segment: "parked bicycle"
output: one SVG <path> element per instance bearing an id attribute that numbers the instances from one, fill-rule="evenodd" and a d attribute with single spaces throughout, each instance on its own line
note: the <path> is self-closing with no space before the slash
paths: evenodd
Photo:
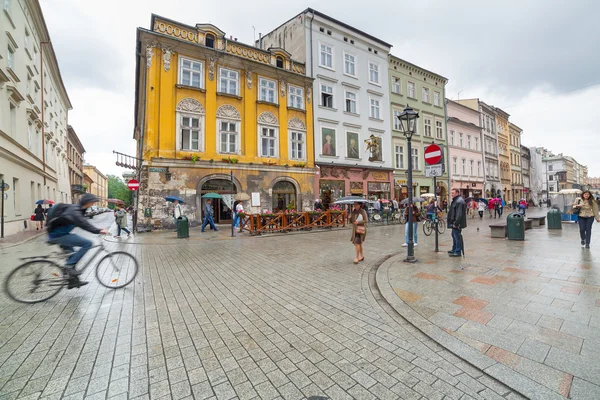
<path id="1" fill-rule="evenodd" d="M 59 251 L 47 256 L 39 256 L 20 258 L 25 262 L 13 270 L 7 277 L 4 283 L 5 292 L 13 300 L 24 303 L 36 303 L 45 301 L 57 295 L 69 282 L 70 277 L 63 266 L 54 260 L 64 260 L 68 254 L 64 251 Z M 111 289 L 117 289 L 129 285 L 135 278 L 138 272 L 138 262 L 134 256 L 126 252 L 120 251 L 110 252 L 105 248 L 102 239 L 99 244 L 92 247 L 98 249 L 83 267 L 80 271 L 87 269 L 100 254 L 106 253 L 96 264 L 95 273 L 97 280 L 101 285 Z"/>
<path id="2" fill-rule="evenodd" d="M 436 226 L 437 226 L 437 230 L 439 234 L 443 234 L 446 229 L 446 223 L 443 218 L 440 218 L 437 214 L 433 214 L 430 218 L 426 218 L 423 222 L 423 231 L 426 236 L 430 236 L 434 230 Z M 437 225 L 436 224 L 437 220 Z"/>

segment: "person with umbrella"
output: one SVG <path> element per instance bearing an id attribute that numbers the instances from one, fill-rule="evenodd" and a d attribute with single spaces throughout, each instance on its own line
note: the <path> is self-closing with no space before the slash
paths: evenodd
<path id="1" fill-rule="evenodd" d="M 414 243 L 414 247 L 417 247 L 418 237 L 418 223 L 421 218 L 421 213 L 418 207 L 414 204 L 408 204 L 404 211 L 404 216 L 406 221 L 405 228 L 405 242 L 402 246 L 407 248 L 409 240 L 409 223 L 413 224 Z M 412 207 L 412 221 L 408 221 L 408 215 L 409 207 Z"/>
<path id="2" fill-rule="evenodd" d="M 452 235 L 453 245 L 452 249 L 448 252 L 450 257 L 459 257 L 464 254 L 464 245 L 461 230 L 467 227 L 466 208 L 466 204 L 464 200 L 460 195 L 458 189 L 452 189 L 452 202 L 449 209 L 447 219 L 447 225 L 452 228 Z"/>
<path id="3" fill-rule="evenodd" d="M 207 224 L 210 224 L 211 229 L 215 230 L 213 231 L 218 231 L 218 230 L 215 225 L 213 219 L 214 213 L 210 198 L 207 198 L 205 207 L 204 208 L 204 220 L 201 228 L 201 232 L 204 232 L 205 228 Z"/>
<path id="4" fill-rule="evenodd" d="M 45 212 L 41 205 L 39 203 L 34 211 L 34 216 L 33 220 L 37 223 L 37 227 L 36 230 L 39 230 L 43 228 L 43 222 L 45 219 Z"/>

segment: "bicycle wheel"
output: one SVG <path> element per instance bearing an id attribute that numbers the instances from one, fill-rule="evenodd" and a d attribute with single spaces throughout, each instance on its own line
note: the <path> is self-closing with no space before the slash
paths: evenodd
<path id="1" fill-rule="evenodd" d="M 114 289 L 121 288 L 131 283 L 135 278 L 138 272 L 138 262 L 134 256 L 126 252 L 116 251 L 118 252 L 109 253 L 100 260 L 96 267 L 96 276 L 100 284 L 108 288 Z"/>
<path id="2" fill-rule="evenodd" d="M 427 220 L 426 220 L 423 225 L 423 231 L 426 236 L 430 236 L 432 232 L 432 225 L 431 221 Z"/>
<path id="3" fill-rule="evenodd" d="M 437 229 L 439 234 L 443 234 L 445 232 L 446 228 L 446 223 L 443 219 L 439 219 L 438 222 Z"/>
<path id="4" fill-rule="evenodd" d="M 36 303 L 45 301 L 55 296 L 62 288 L 66 283 L 63 270 L 60 266 L 52 261 L 42 259 L 29 261 L 23 264 L 12 271 L 5 280 L 5 292 L 13 300 L 24 303 Z"/>

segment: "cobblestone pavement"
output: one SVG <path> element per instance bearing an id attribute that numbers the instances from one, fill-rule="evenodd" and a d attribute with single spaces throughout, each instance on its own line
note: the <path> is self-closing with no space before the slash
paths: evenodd
<path id="1" fill-rule="evenodd" d="M 542 393 L 546 390 L 574 399 L 600 399 L 600 360 L 597 355 L 600 348 L 600 245 L 597 239 L 600 231 L 596 230 L 590 250 L 580 248 L 577 224 L 563 224 L 563 231 L 550 231 L 545 227 L 526 231 L 526 242 L 491 239 L 489 224 L 498 220 L 486 218 L 482 221 L 477 218 L 469 223 L 464 235 L 467 250 L 465 259 L 448 258 L 446 252 L 452 244 L 448 234 L 443 236 L 441 253 L 420 252 L 418 266 L 406 265 L 399 256 L 391 259 L 379 269 L 378 282 L 384 295 L 401 314 L 457 354 L 525 394 L 533 396 L 532 392 Z M 510 369 L 500 370 L 498 363 Z"/>
<path id="2" fill-rule="evenodd" d="M 375 284 L 376 263 L 398 251 L 402 226 L 371 228 L 366 244 L 366 262 L 355 266 L 348 230 L 262 238 L 240 238 L 236 240 L 173 240 L 173 232 L 147 236 L 151 244 L 145 245 L 143 234 L 132 241 L 109 242 L 108 247 L 133 252 L 141 262 L 141 271 L 133 286 L 115 291 L 103 288 L 94 282 L 81 289 L 64 291 L 46 303 L 34 305 L 15 304 L 0 293 L 0 396 L 4 399 L 22 398 L 67 399 L 181 399 L 185 398 L 208 399 L 517 399 L 524 398 L 443 348 L 402 319 L 381 297 Z M 18 263 L 17 256 L 45 253 L 48 249 L 38 241 L 1 250 L 1 279 Z M 96 224 L 107 224 L 111 217 L 93 218 Z M 93 281 L 92 272 L 87 270 L 83 278 Z M 163 242 L 153 240 L 162 235 Z"/>

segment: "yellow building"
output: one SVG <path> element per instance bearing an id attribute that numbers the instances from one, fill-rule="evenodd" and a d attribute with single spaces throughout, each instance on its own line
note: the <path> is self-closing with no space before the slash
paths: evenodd
<path id="1" fill-rule="evenodd" d="M 509 142 L 509 114 L 495 106 L 496 116 L 496 123 L 498 138 L 498 158 L 500 170 L 500 177 L 503 199 L 508 203 L 511 193 L 511 172 Z"/>
<path id="2" fill-rule="evenodd" d="M 523 191 L 523 186 L 522 167 L 520 146 L 521 144 L 522 129 L 511 122 L 509 124 L 510 154 L 511 174 L 511 187 L 510 196 L 507 196 L 507 200 L 512 202 L 516 201 L 519 202 L 521 198 L 524 198 Z"/>
<path id="3" fill-rule="evenodd" d="M 314 184 L 313 123 L 311 99 L 312 78 L 305 77 L 305 65 L 294 61 L 285 50 L 276 48 L 264 50 L 238 42 L 213 25 L 201 24 L 191 26 L 153 15 L 150 30 L 139 28 L 137 34 L 135 137 L 138 143 L 138 158 L 143 159 L 140 184 L 139 213 L 147 217 L 139 224 L 173 224 L 169 204 L 163 199 L 167 195 L 176 195 L 185 199 L 184 214 L 194 223 L 200 222 L 205 201 L 200 195 L 210 192 L 219 193 L 224 198 L 213 203 L 216 222 L 229 223 L 232 217 L 233 194 L 244 192 L 253 198 L 244 204 L 245 212 L 293 208 L 305 211 L 314 203 Z"/>
<path id="4" fill-rule="evenodd" d="M 95 166 L 89 165 L 84 165 L 84 174 L 90 178 L 85 180 L 85 184 L 89 185 L 86 191 L 88 193 L 94 194 L 99 200 L 97 204 L 98 207 L 107 207 L 108 205 L 107 201 L 108 197 L 108 181 L 107 177 L 98 170 Z"/>

